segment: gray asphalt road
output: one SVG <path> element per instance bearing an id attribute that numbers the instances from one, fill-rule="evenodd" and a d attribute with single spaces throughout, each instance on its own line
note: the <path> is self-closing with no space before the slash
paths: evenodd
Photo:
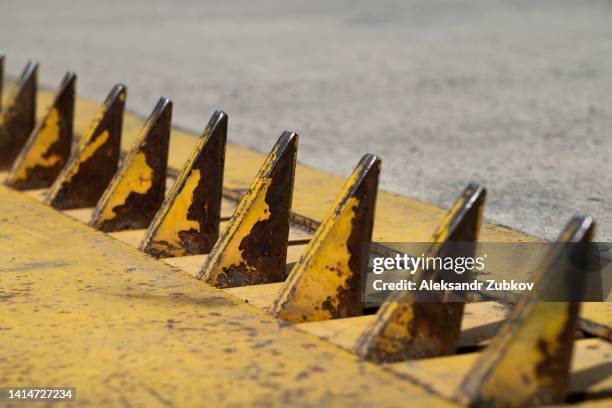
<path id="1" fill-rule="evenodd" d="M 347 1 L 160 1 L 112 2 L 3 0 L 0 4 L 0 45 L 9 55 L 9 71 L 16 75 L 27 58 L 36 55 L 42 62 L 42 82 L 55 86 L 68 67 L 79 72 L 79 93 L 101 100 L 115 81 L 129 85 L 128 107 L 147 115 L 160 94 L 175 100 L 175 122 L 200 131 L 215 107 L 229 112 L 231 141 L 266 151 L 283 129 L 297 130 L 301 134 L 300 161 L 342 175 L 348 174 L 363 152 L 375 152 L 383 157 L 383 188 L 447 208 L 468 181 L 477 181 L 490 188 L 486 219 L 552 240 L 573 213 L 591 213 L 599 223 L 598 239 L 612 241 L 612 1 Z"/>

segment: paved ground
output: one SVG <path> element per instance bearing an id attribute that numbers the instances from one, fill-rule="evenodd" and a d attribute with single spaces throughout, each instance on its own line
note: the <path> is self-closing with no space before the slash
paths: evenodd
<path id="1" fill-rule="evenodd" d="M 28 57 L 37 56 L 42 62 L 42 82 L 55 85 L 67 67 L 79 72 L 79 92 L 101 100 L 114 82 L 122 81 L 129 86 L 128 107 L 146 115 L 160 94 L 175 100 L 175 123 L 200 131 L 214 108 L 222 108 L 229 113 L 231 138 L 235 142 L 266 151 L 285 127 L 301 133 L 300 161 L 343 175 L 348 174 L 363 152 L 376 152 L 383 157 L 382 185 L 386 189 L 447 207 L 468 181 L 478 181 L 489 187 L 488 220 L 552 239 L 573 213 L 590 213 L 599 221 L 599 239 L 612 239 L 612 1 L 355 1 L 288 2 L 284 0 L 256 2 L 187 1 L 89 2 L 4 0 L 0 6 L 0 45 L 9 55 L 9 71 L 15 75 Z"/>

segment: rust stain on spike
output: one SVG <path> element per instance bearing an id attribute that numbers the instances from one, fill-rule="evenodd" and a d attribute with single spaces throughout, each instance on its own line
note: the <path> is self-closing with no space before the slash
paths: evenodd
<path id="1" fill-rule="evenodd" d="M 68 159 L 70 154 L 73 136 L 73 130 L 75 99 L 76 75 L 69 71 L 64 77 L 56 94 L 53 103 L 49 108 L 45 116 L 30 136 L 26 144 L 19 154 L 5 182 L 9 186 L 22 190 L 45 188 L 51 186 Z"/>
<path id="2" fill-rule="evenodd" d="M 171 121 L 172 111 L 172 102 L 166 98 L 161 98 L 158 102 L 135 141 L 130 151 L 123 161 L 118 171 L 103 194 L 92 215 L 92 219 L 90 223 L 93 227 L 106 232 L 144 228 L 148 227 L 164 200 Z"/>
<path id="3" fill-rule="evenodd" d="M 241 201 L 223 233 L 212 250 L 198 277 L 211 285 L 222 288 L 259 284 L 283 281 L 285 273 L 288 236 L 298 141 L 298 135 L 292 132 L 285 131 L 281 136 L 259 170 L 248 191 Z"/>
<path id="4" fill-rule="evenodd" d="M 60 210 L 95 206 L 117 170 L 120 151 L 120 144 L 123 115 L 127 90 L 124 85 L 118 84 L 113 87 L 103 104 L 98 110 L 89 128 L 80 141 L 78 147 L 74 150 L 67 163 L 51 186 L 45 201 L 55 208 Z"/>
<path id="5" fill-rule="evenodd" d="M 150 225 L 141 246 L 142 250 L 156 257 L 171 257 L 202 254 L 207 253 L 211 250 L 219 235 L 226 141 L 227 137 L 228 115 L 221 111 L 215 111 L 173 186 Z"/>
<path id="6" fill-rule="evenodd" d="M 39 63 L 35 60 L 30 60 L 24 69 L 21 75 L 17 86 L 0 115 L 0 170 L 9 170 L 21 150 L 28 139 L 35 125 L 37 81 Z"/>
<path id="7" fill-rule="evenodd" d="M 378 311 L 374 320 L 357 341 L 355 348 L 356 353 L 370 360 L 380 363 L 391 362 L 449 354 L 455 351 L 458 339 L 464 306 L 464 302 L 445 302 L 449 293 L 441 292 L 436 294 L 436 302 L 414 301 L 412 292 L 395 292 L 383 304 Z M 483 212 L 486 193 L 485 189 L 475 184 L 470 184 L 449 211 L 432 237 L 432 243 L 425 256 L 452 256 L 446 243 L 457 242 L 476 242 Z M 436 279 L 435 272 L 426 270 L 419 270 L 414 276 L 414 281 L 419 282 L 425 279 Z M 474 254 L 461 254 L 461 256 L 470 256 Z"/>
<path id="8" fill-rule="evenodd" d="M 595 224 L 590 217 L 574 217 L 565 228 L 558 240 L 534 273 L 535 290 L 532 299 L 525 298 L 519 301 L 512 313 L 490 345 L 476 362 L 457 390 L 457 398 L 465 404 L 473 406 L 510 407 L 539 406 L 564 402 L 569 385 L 569 369 L 580 306 L 580 302 L 544 302 L 534 301 L 540 292 L 553 290 L 567 293 L 580 289 L 564 284 L 563 275 L 573 267 L 572 262 L 585 262 L 580 256 L 566 255 L 578 243 L 590 242 Z"/>
<path id="9" fill-rule="evenodd" d="M 371 242 L 375 205 L 381 161 L 376 155 L 365 154 L 345 184 L 339 196 L 326 217 L 317 230 L 280 291 L 272 310 L 276 317 L 292 323 L 325 320 L 336 318 L 361 315 L 363 311 L 361 266 L 362 244 Z"/>

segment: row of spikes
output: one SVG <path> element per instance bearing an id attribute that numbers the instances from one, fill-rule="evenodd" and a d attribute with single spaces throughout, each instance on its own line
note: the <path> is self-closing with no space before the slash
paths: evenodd
<path id="1" fill-rule="evenodd" d="M 223 112 L 215 112 L 168 194 L 165 189 L 172 109 L 172 101 L 161 97 L 126 157 L 119 164 L 122 121 L 127 87 L 115 85 L 76 148 L 72 149 L 76 75 L 67 73 L 49 110 L 34 130 L 37 61 L 30 61 L 21 76 L 16 89 L 0 117 L 1 163 L 12 168 L 5 183 L 19 190 L 49 188 L 45 201 L 58 210 L 95 206 L 89 225 L 104 232 L 148 228 L 140 249 L 156 257 L 171 257 L 209 253 L 197 277 L 216 287 L 224 288 L 284 281 L 271 313 L 291 324 L 363 315 L 362 295 L 362 244 L 371 241 L 381 160 L 370 153 L 363 156 L 287 278 L 285 270 L 298 137 L 294 132 L 283 133 L 260 169 L 222 234 L 219 229 L 228 116 Z M 567 392 L 570 361 L 580 302 L 541 303 L 521 298 L 503 327 L 458 388 L 457 401 L 470 405 L 525 406 L 563 401 Z M 369 327 L 361 335 L 352 351 L 376 363 L 390 362 L 452 354 L 456 349 L 465 304 L 447 301 L 450 293 L 440 292 L 434 302 L 416 302 L 409 293 L 397 292 L 383 303 Z M 432 237 L 428 256 L 448 254 L 451 242 L 477 242 L 486 195 L 486 189 L 471 183 L 452 207 Z M 570 266 L 564 253 L 572 243 L 591 241 L 594 225 L 591 217 L 574 217 L 535 273 L 536 289 L 533 296 L 548 290 L 557 275 Z M 414 280 L 432 279 L 431 271 L 420 270 Z M 558 325 L 543 324 L 554 320 Z"/>

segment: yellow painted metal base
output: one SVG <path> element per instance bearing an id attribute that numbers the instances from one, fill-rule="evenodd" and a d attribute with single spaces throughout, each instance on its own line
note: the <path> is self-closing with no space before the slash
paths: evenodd
<path id="1" fill-rule="evenodd" d="M 3 216 L 0 274 L 2 278 L 0 312 L 2 346 L 0 350 L 0 385 L 76 386 L 79 406 L 166 406 L 193 407 L 226 405 L 305 406 L 355 406 L 359 405 L 392 406 L 410 396 L 411 402 L 420 406 L 451 406 L 447 402 L 422 388 L 405 381 L 372 364 L 356 361 L 353 355 L 317 338 L 285 325 L 220 290 L 175 270 L 139 251 L 35 201 L 26 195 L 0 187 L 0 212 Z"/>

